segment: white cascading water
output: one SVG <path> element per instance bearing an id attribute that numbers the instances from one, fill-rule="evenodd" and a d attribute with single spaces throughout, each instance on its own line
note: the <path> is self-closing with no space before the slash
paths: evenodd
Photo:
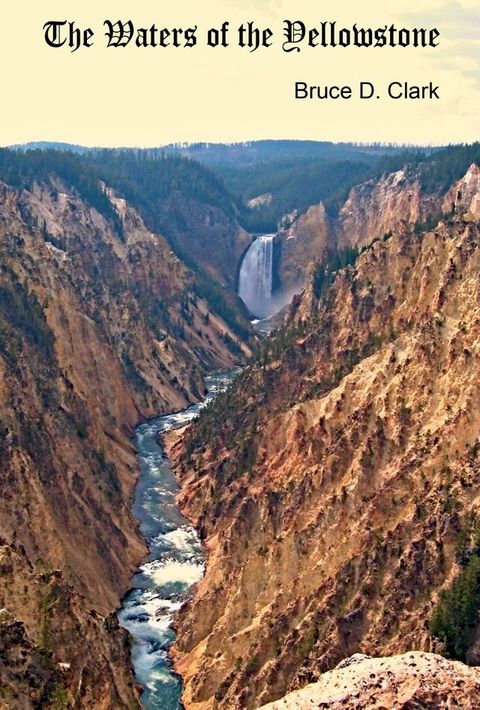
<path id="1" fill-rule="evenodd" d="M 273 254 L 274 235 L 259 236 L 250 246 L 241 265 L 239 277 L 239 295 L 252 314 L 259 318 L 268 318 L 275 310 L 272 298 Z"/>

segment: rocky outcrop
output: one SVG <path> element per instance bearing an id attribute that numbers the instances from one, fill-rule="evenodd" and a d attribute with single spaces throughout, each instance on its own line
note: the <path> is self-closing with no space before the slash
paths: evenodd
<path id="1" fill-rule="evenodd" d="M 332 671 L 325 673 L 319 682 L 292 693 L 280 700 L 264 706 L 260 710 L 309 710 L 313 707 L 334 710 L 371 710 L 382 707 L 392 710 L 403 710 L 409 707 L 445 709 L 455 706 L 470 710 L 476 710 L 480 693 L 480 670 L 467 667 L 460 663 L 449 661 L 437 655 L 418 652 L 413 652 L 398 656 L 379 658 L 371 658 L 359 654 L 344 661 Z"/>
<path id="2" fill-rule="evenodd" d="M 284 287 L 296 286 L 297 293 L 304 287 L 311 275 L 312 269 L 324 256 L 328 248 L 337 248 L 341 249 L 351 246 L 361 247 L 401 226 L 424 221 L 427 216 L 440 211 L 439 199 L 432 196 L 422 196 L 419 179 L 403 170 L 393 173 L 384 175 L 380 178 L 367 181 L 352 189 L 347 199 L 335 217 L 328 216 L 322 203 L 311 207 L 294 222 L 285 233 L 281 234 L 282 246 L 281 282 Z"/>
<path id="3" fill-rule="evenodd" d="M 475 220 L 480 219 L 480 168 L 477 164 L 472 164 L 464 177 L 454 184 L 446 194 L 443 200 L 442 209 L 444 213 L 451 213 L 460 214 L 467 218 Z"/>
<path id="4" fill-rule="evenodd" d="M 279 233 L 277 240 L 280 252 L 279 267 L 278 266 L 279 287 L 282 291 L 287 292 L 297 293 L 303 289 L 314 266 L 324 255 L 330 242 L 331 236 L 331 222 L 326 213 L 324 205 L 320 203 L 309 208 L 304 214 L 300 216 L 288 230 Z"/>
<path id="5" fill-rule="evenodd" d="M 130 436 L 138 420 L 197 401 L 205 391 L 203 375 L 208 368 L 230 368 L 249 352 L 208 304 L 194 293 L 192 276 L 161 235 L 150 233 L 136 211 L 105 186 L 118 218 L 112 223 L 69 187 L 53 178 L 28 190 L 0 185 L 0 534 L 3 539 L 0 590 L 9 632 L 17 641 L 2 645 L 2 666 L 7 669 L 0 682 L 5 697 L 15 699 L 9 707 L 32 707 L 53 692 L 85 708 L 130 708 L 136 697 L 123 633 L 112 616 L 129 584 L 132 571 L 146 552 L 129 510 L 138 467 Z M 68 672 L 58 673 L 59 663 L 70 664 Z M 48 617 L 48 640 L 44 639 L 45 613 Z"/>
<path id="6" fill-rule="evenodd" d="M 252 198 L 246 202 L 247 207 L 253 209 L 257 209 L 260 207 L 271 204 L 273 197 L 272 193 L 265 193 Z"/>
<path id="7" fill-rule="evenodd" d="M 339 212 L 335 230 L 338 246 L 362 246 L 387 233 L 399 228 L 402 224 L 407 225 L 425 221 L 428 216 L 439 212 L 439 200 L 437 196 L 422 194 L 420 182 L 416 176 L 402 170 L 382 176 L 379 180 L 372 180 L 352 189 L 347 200 Z"/>
<path id="8" fill-rule="evenodd" d="M 438 648 L 427 627 L 439 590 L 458 574 L 458 539 L 480 512 L 479 468 L 480 400 L 478 369 L 480 353 L 480 234 L 478 222 L 459 220 L 441 222 L 432 232 L 404 229 L 372 244 L 318 296 L 311 286 L 296 303 L 291 328 L 278 336 L 239 377 L 228 397 L 221 397 L 187 433 L 182 449 L 174 447 L 182 488 L 181 507 L 198 526 L 209 552 L 207 571 L 194 596 L 180 614 L 174 663 L 185 679 L 184 705 L 197 710 L 255 708 L 318 679 L 344 658 L 356 652 L 383 655 Z"/>

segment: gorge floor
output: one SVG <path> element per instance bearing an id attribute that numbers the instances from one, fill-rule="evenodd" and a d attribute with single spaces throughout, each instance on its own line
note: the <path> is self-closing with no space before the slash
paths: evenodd
<path id="1" fill-rule="evenodd" d="M 159 435 L 169 430 L 178 428 L 190 422 L 208 402 L 227 386 L 235 372 L 221 372 L 206 378 L 208 394 L 205 400 L 180 412 L 159 417 L 137 426 L 136 443 L 140 466 L 140 477 L 136 488 L 133 512 L 140 525 L 140 530 L 148 545 L 149 555 L 132 580 L 132 589 L 126 597 L 118 614 L 121 625 L 133 636 L 132 659 L 137 680 L 144 688 L 141 700 L 142 706 L 148 710 L 181 710 L 182 680 L 172 669 L 167 650 L 174 641 L 174 633 L 171 627 L 174 613 L 180 608 L 192 585 L 202 577 L 204 569 L 202 547 L 196 531 L 180 512 L 175 500 L 178 486 L 159 440 Z"/>

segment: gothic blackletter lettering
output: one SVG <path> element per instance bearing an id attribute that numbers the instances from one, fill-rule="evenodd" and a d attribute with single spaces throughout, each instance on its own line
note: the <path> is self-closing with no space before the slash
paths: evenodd
<path id="1" fill-rule="evenodd" d="M 106 35 L 108 42 L 107 47 L 126 47 L 132 39 L 134 32 L 134 27 L 132 21 L 125 22 L 118 21 L 114 23 L 108 20 L 103 23 L 106 28 Z"/>

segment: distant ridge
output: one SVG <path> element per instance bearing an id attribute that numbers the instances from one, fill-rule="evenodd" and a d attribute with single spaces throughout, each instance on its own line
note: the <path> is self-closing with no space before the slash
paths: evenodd
<path id="1" fill-rule="evenodd" d="M 243 163 L 258 160 L 282 160 L 288 158 L 314 158 L 337 159 L 345 157 L 346 152 L 350 156 L 353 151 L 358 155 L 379 155 L 392 154 L 408 149 L 436 150 L 442 146 L 417 146 L 409 144 L 342 142 L 288 139 L 264 139 L 262 140 L 221 143 L 207 142 L 180 142 L 148 147 L 122 146 L 106 148 L 102 146 L 85 146 L 66 142 L 48 141 L 32 141 L 22 144 L 15 144 L 6 147 L 15 150 L 23 151 L 34 150 L 55 150 L 82 153 L 102 150 L 141 151 L 148 155 L 159 152 L 194 158 L 202 162 L 214 163 L 218 162 L 237 163 L 240 157 Z"/>
<path id="2" fill-rule="evenodd" d="M 39 141 L 34 141 L 22 144 L 15 144 L 7 147 L 13 150 L 23 151 L 25 152 L 29 150 L 51 150 L 68 151 L 78 153 L 84 153 L 90 150 L 96 150 L 96 148 L 91 148 L 75 144 L 61 142 Z"/>

